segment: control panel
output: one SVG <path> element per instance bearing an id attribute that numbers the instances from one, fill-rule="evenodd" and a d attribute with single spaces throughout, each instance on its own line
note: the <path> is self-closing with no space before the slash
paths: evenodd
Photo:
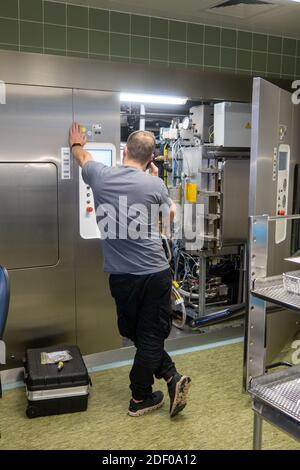
<path id="1" fill-rule="evenodd" d="M 281 144 L 278 149 L 277 166 L 277 182 L 276 205 L 276 214 L 279 216 L 284 216 L 288 214 L 288 202 L 289 180 L 290 154 L 290 146 L 285 144 Z M 277 245 L 282 242 L 286 239 L 287 231 L 287 220 L 278 220 L 276 222 L 275 237 L 275 241 Z"/>
<path id="2" fill-rule="evenodd" d="M 92 239 L 101 238 L 99 230 L 96 221 L 96 216 L 94 204 L 94 199 L 91 187 L 84 182 L 82 178 L 82 171 L 79 167 L 79 220 L 80 236 L 85 239 Z M 107 166 L 116 166 L 116 149 L 114 145 L 110 143 L 88 142 L 84 147 L 92 156 L 96 162 L 100 162 Z"/>

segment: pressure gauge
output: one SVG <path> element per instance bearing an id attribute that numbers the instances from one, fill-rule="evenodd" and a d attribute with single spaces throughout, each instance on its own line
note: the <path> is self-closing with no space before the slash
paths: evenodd
<path id="1" fill-rule="evenodd" d="M 185 118 L 184 116 L 182 123 L 182 127 L 184 130 L 188 130 L 190 126 L 190 119 L 187 115 Z"/>

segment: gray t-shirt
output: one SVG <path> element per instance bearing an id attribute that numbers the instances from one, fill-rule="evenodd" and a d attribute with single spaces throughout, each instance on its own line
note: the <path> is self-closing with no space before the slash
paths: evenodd
<path id="1" fill-rule="evenodd" d="M 97 221 L 103 241 L 104 271 L 113 274 L 129 273 L 139 275 L 155 273 L 167 269 L 169 266 L 159 233 L 158 226 L 159 213 L 169 208 L 172 203 L 166 187 L 161 179 L 150 175 L 133 167 L 126 166 L 108 167 L 101 163 L 90 160 L 84 165 L 82 171 L 83 180 L 91 187 L 94 197 Z"/>

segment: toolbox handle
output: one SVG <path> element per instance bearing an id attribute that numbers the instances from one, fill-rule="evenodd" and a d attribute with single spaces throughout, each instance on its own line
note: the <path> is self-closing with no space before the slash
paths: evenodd
<path id="1" fill-rule="evenodd" d="M 23 364 L 23 375 L 24 381 L 26 384 L 27 377 L 28 379 L 27 366 L 27 362 L 25 357 L 24 356 L 22 360 Z"/>

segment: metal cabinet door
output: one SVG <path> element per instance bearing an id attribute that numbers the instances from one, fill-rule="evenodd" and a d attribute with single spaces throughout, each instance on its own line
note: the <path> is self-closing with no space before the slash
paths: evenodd
<path id="1" fill-rule="evenodd" d="M 74 266 L 74 180 L 61 180 L 61 147 L 68 147 L 68 129 L 72 121 L 72 90 L 65 89 L 31 86 L 7 85 L 7 97 L 5 105 L 0 105 L 0 200 L 1 205 L 0 236 L 0 263 L 8 264 L 11 287 L 11 301 L 5 337 L 9 357 L 22 358 L 24 350 L 28 347 L 48 345 L 75 341 L 75 289 Z M 9 365 L 13 366 L 18 361 L 8 360 Z M 2 224 L 10 224 L 9 229 Z"/>
<path id="2" fill-rule="evenodd" d="M 103 271 L 103 259 L 101 249 L 101 239 L 91 239 L 87 240 L 80 237 L 79 228 L 79 212 L 77 212 L 76 245 L 76 301 L 77 323 L 77 335 L 78 343 L 84 353 L 94 353 L 117 348 L 121 346 L 121 339 L 117 329 L 115 306 L 110 294 L 108 283 L 108 277 Z M 115 93 L 83 90 L 74 90 L 73 95 L 75 120 L 85 127 L 90 129 L 93 124 L 101 124 L 101 133 L 96 140 L 100 142 L 111 143 L 115 145 L 118 153 L 120 146 L 120 107 L 119 94 Z M 78 181 L 78 169 L 74 169 L 74 174 Z M 77 185 L 76 196 L 77 202 L 79 198 Z"/>

